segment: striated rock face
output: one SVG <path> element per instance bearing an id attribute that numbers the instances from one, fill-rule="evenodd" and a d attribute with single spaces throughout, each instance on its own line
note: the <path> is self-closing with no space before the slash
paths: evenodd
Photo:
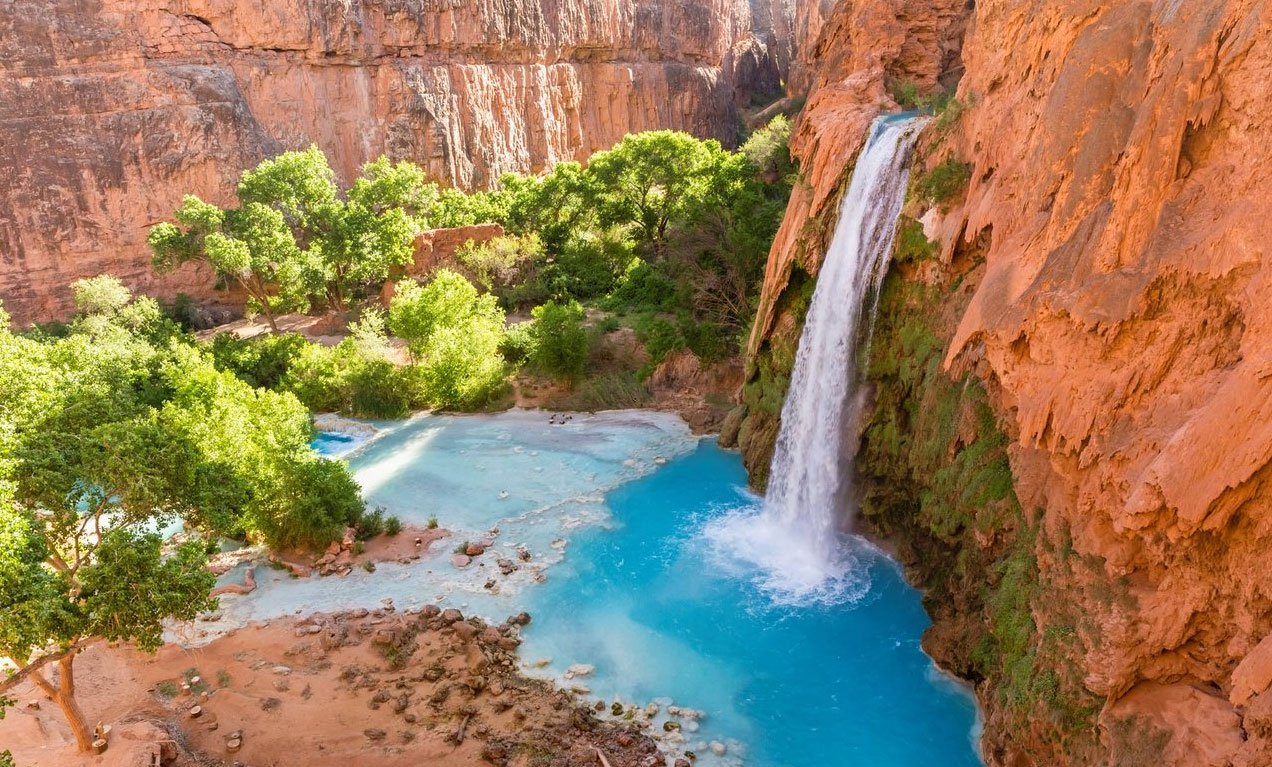
<path id="1" fill-rule="evenodd" d="M 967 23 L 958 96 L 969 108 L 950 125 L 928 131 L 926 171 L 948 158 L 971 163 L 969 188 L 922 216 L 942 262 L 972 272 L 945 339 L 945 369 L 979 377 L 1007 434 L 1016 494 L 1026 517 L 1037 520 L 1033 548 L 1040 594 L 1030 602 L 1038 644 L 1048 642 L 1047 628 L 1073 636 L 1062 660 L 1099 707 L 1097 749 L 1076 755 L 1041 734 L 1050 723 L 1023 725 L 1004 715 L 995 690 L 980 689 L 988 710 L 987 755 L 995 765 L 1079 764 L 1248 765 L 1271 763 L 1272 591 L 1265 574 L 1272 568 L 1272 349 L 1272 264 L 1269 260 L 1272 147 L 1272 5 L 1256 0 L 1218 0 L 1202 3 L 1078 0 L 979 0 Z M 792 146 L 802 159 L 808 185 L 796 195 L 771 256 L 760 314 L 751 343 L 753 386 L 776 347 L 789 342 L 782 330 L 791 301 L 791 265 L 816 270 L 828 209 L 874 112 L 889 105 L 882 83 L 899 66 L 921 84 L 957 68 L 945 54 L 943 27 L 909 17 L 906 2 L 839 2 L 822 23 L 813 61 L 822 62 Z M 925 58 L 902 53 L 923 29 Z M 765 462 L 763 440 L 755 441 L 751 464 Z M 959 11 L 936 4 L 925 18 Z M 924 71 L 906 61 L 942 62 Z"/>
<path id="2" fill-rule="evenodd" d="M 943 232 L 992 233 L 984 277 L 950 346 L 949 358 L 983 355 L 1017 445 L 1013 461 L 1021 503 L 1042 510 L 1043 543 L 1071 539 L 1075 554 L 1103 561 L 1095 573 L 1070 574 L 1058 557 L 1040 557 L 1041 578 L 1084 601 L 1093 625 L 1081 633 L 1086 687 L 1113 701 L 1151 682 L 1232 691 L 1233 668 L 1272 632 L 1272 592 L 1262 575 L 1272 566 L 1272 379 L 1272 326 L 1266 308 L 1272 296 L 1272 222 L 1264 213 L 1272 199 L 1272 123 L 1263 107 L 1272 95 L 1272 7 L 1254 0 L 1207 3 L 1045 3 L 1026 14 L 1013 2 L 980 3 L 964 57 L 968 72 L 960 90 L 979 97 L 952 149 L 973 163 L 968 201 L 939 227 Z M 1091 595 L 1101 582 L 1121 583 L 1133 607 L 1101 605 Z M 1180 764 L 1226 763 L 1183 755 Z M 1239 736 L 1235 717 L 1214 716 Z M 1173 696 L 1154 686 L 1142 696 Z"/>
<path id="3" fill-rule="evenodd" d="M 507 170 L 537 171 L 613 144 L 628 132 L 671 127 L 733 141 L 739 109 L 780 83 L 776 55 L 768 52 L 790 10 L 761 4 L 755 18 L 744 0 L 176 0 L 21 0 L 0 7 L 0 295 L 19 324 L 62 316 L 69 306 L 68 281 L 109 271 L 146 292 L 209 294 L 210 276 L 191 267 L 160 283 L 150 274 L 144 239 L 148 226 L 170 215 L 184 192 L 225 202 L 240 171 L 272 153 L 317 142 L 346 180 L 364 162 L 381 154 L 415 160 L 441 183 L 466 187 L 486 186 Z"/>

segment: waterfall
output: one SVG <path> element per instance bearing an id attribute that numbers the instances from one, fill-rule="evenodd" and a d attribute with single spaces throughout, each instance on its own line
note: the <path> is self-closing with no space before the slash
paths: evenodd
<path id="1" fill-rule="evenodd" d="M 706 531 L 710 540 L 734 559 L 758 568 L 760 585 L 776 598 L 792 601 L 839 601 L 856 591 L 863 575 L 852 570 L 855 561 L 840 539 L 846 510 L 852 509 L 851 466 L 857 452 L 862 402 L 857 363 L 868 349 L 881 284 L 886 272 L 908 178 L 909 159 L 915 139 L 927 118 L 904 115 L 879 117 L 873 124 L 840 207 L 839 218 L 823 262 L 801 337 L 772 461 L 768 495 L 757 513 L 733 515 Z"/>

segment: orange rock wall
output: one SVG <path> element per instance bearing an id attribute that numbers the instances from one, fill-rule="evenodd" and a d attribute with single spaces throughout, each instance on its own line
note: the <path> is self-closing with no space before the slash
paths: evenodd
<path id="1" fill-rule="evenodd" d="M 150 272 L 144 239 L 149 226 L 169 215 L 185 192 L 225 202 L 240 171 L 274 152 L 318 143 L 345 180 L 378 154 L 418 161 L 438 182 L 467 188 L 487 185 L 505 170 L 538 171 L 611 145 L 628 132 L 671 127 L 731 141 L 738 125 L 737 104 L 777 82 L 776 57 L 767 53 L 776 33 L 769 7 L 754 18 L 743 0 L 24 0 L 0 9 L 0 297 L 20 324 L 64 315 L 70 305 L 67 283 L 80 276 L 111 272 L 144 291 L 209 295 L 210 274 L 191 268 L 160 282 Z"/>
<path id="2" fill-rule="evenodd" d="M 1151 749 L 1154 765 L 1272 765 L 1272 651 L 1272 585 L 1272 468 L 1272 261 L 1266 257 L 1272 238 L 1272 117 L 1272 5 L 1256 0 L 1177 2 L 1074 0 L 978 0 L 967 22 L 958 97 L 971 106 L 949 133 L 928 132 L 926 167 L 952 155 L 973 164 L 969 191 L 945 212 L 930 212 L 926 227 L 949 260 L 959 240 L 989 242 L 975 293 L 951 340 L 948 366 L 975 370 L 986 382 L 1013 444 L 1011 455 L 1018 496 L 1027 512 L 1040 512 L 1039 578 L 1052 598 L 1076 604 L 1089 619 L 1078 631 L 1082 649 L 1073 659 L 1088 690 L 1109 701 L 1100 719 L 1111 764 L 1142 764 L 1109 733 L 1119 719 L 1166 735 L 1168 745 Z M 835 197 L 873 114 L 890 106 L 883 83 L 897 69 L 928 78 L 918 62 L 949 61 L 938 48 L 916 58 L 905 50 L 945 39 L 933 15 L 956 10 L 931 4 L 842 0 L 821 23 L 812 89 L 793 142 L 808 183 L 797 192 L 772 253 L 751 351 L 761 348 L 774 330 L 776 304 L 794 263 L 817 269 L 825 226 L 811 223 Z M 990 754 L 995 764 L 1065 764 L 1058 749 L 1043 758 L 1010 748 Z M 1077 573 L 1058 559 L 1060 549 L 1096 565 Z M 1048 626 L 1049 605 L 1034 604 L 1038 626 Z"/>

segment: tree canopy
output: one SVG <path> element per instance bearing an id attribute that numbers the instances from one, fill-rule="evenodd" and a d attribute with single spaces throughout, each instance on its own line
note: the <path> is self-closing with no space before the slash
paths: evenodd
<path id="1" fill-rule="evenodd" d="M 165 272 L 194 259 L 206 261 L 225 279 L 237 282 L 247 293 L 253 309 L 262 312 L 276 331 L 275 316 L 282 311 L 308 310 L 316 300 L 342 310 L 352 295 L 379 286 L 395 268 L 410 263 L 415 235 L 424 228 L 439 199 L 436 185 L 427 182 L 422 170 L 410 162 L 393 164 L 383 157 L 364 165 L 360 178 L 342 195 L 324 153 L 313 145 L 308 150 L 283 153 L 243 173 L 237 188 L 238 206 L 224 209 L 188 195 L 175 213 L 176 224 L 165 221 L 152 228 L 149 238 L 156 268 Z"/>
<path id="2" fill-rule="evenodd" d="M 14 333 L 0 309 L 0 653 L 18 665 L 18 676 L 0 682 L 0 694 L 21 679 L 31 679 L 62 707 L 82 749 L 91 745 L 91 733 L 74 699 L 73 661 L 77 647 L 95 638 L 131 642 L 145 651 L 159 647 L 165 620 L 190 620 L 216 605 L 208 596 L 215 577 L 205 569 L 208 539 L 216 535 L 245 536 L 274 545 L 324 545 L 361 519 L 364 510 L 358 489 L 343 464 L 318 457 L 307 445 L 312 434 L 308 413 L 293 395 L 256 389 L 222 370 L 147 298 L 134 299 L 114 278 L 97 277 L 74 286 L 79 312 L 65 336 Z M 166 541 L 163 533 L 179 524 L 188 532 L 181 543 Z M 43 671 L 50 663 L 59 669 L 56 684 Z"/>

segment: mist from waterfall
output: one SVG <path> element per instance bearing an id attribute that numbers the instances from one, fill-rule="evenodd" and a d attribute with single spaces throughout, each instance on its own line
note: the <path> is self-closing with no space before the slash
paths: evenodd
<path id="1" fill-rule="evenodd" d="M 849 187 L 842 200 L 838 221 L 819 273 L 811 305 L 804 324 L 772 460 L 769 487 L 762 509 L 722 517 L 705 530 L 724 566 L 750 569 L 760 586 L 777 601 L 798 604 L 812 602 L 834 603 L 853 599 L 868 588 L 851 553 L 844 547 L 841 534 L 855 505 L 851 485 L 851 469 L 858 447 L 862 401 L 858 363 L 868 349 L 880 288 L 888 266 L 907 183 L 910 158 L 916 136 L 928 118 L 894 114 L 876 119 L 860 155 Z"/>

